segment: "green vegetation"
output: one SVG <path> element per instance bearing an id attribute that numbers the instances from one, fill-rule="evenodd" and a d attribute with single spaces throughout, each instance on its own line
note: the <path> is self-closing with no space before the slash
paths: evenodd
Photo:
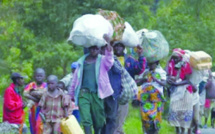
<path id="1" fill-rule="evenodd" d="M 16 71 L 20 72 L 28 77 L 26 84 L 32 80 L 33 70 L 38 67 L 43 67 L 46 71 L 47 75 L 52 74 L 58 75 L 61 78 L 70 71 L 69 65 L 76 60 L 82 55 L 82 48 L 79 48 L 72 45 L 68 45 L 66 41 L 72 28 L 74 20 L 84 14 L 97 12 L 98 8 L 117 11 L 120 15 L 122 17 L 132 25 L 135 30 L 138 30 L 143 28 L 154 29 L 161 31 L 169 43 L 171 49 L 178 47 L 185 49 L 189 49 L 194 51 L 201 50 L 205 51 L 211 55 L 214 59 L 215 25 L 215 7 L 215 2 L 212 0 L 144 0 L 122 0 L 118 1 L 114 0 L 65 0 L 61 1 L 57 0 L 1 0 L 0 3 L 0 82 L 0 95 L 2 96 L 5 89 L 10 84 L 10 73 Z M 138 110 L 132 109 L 126 122 L 125 127 L 126 132 L 134 134 L 141 132 L 141 122 L 140 122 Z M 170 128 L 165 120 L 162 125 L 161 133 L 174 132 L 171 126 Z M 161 62 L 163 67 L 166 63 L 166 58 Z"/>
<path id="2" fill-rule="evenodd" d="M 70 63 L 78 59 L 82 54 L 82 49 L 66 43 L 66 41 L 72 28 L 74 20 L 84 14 L 91 13 L 96 13 L 99 8 L 116 11 L 137 30 L 144 28 L 151 29 L 157 29 L 163 33 L 170 45 L 170 49 L 178 47 L 185 49 L 196 50 L 202 50 L 207 52 L 214 58 L 213 49 L 214 51 L 215 33 L 215 18 L 214 14 L 215 12 L 213 0 L 155 0 L 132 0 L 134 1 L 124 0 L 119 1 L 111 0 L 65 0 L 61 1 L 55 0 L 2 0 L 0 3 L 0 55 L 0 83 L 0 94 L 10 82 L 9 77 L 11 72 L 15 71 L 22 72 L 23 74 L 28 76 L 27 82 L 31 81 L 34 69 L 38 67 L 42 67 L 46 70 L 47 74 L 55 74 L 61 77 L 68 73 Z M 165 58 L 161 64 L 165 66 Z"/>

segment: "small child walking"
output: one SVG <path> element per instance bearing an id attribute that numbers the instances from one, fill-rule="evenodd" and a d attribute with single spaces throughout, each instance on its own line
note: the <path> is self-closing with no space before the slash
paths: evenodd
<path id="1" fill-rule="evenodd" d="M 41 113 L 44 115 L 45 119 L 44 124 L 44 128 L 43 133 L 46 134 L 59 134 L 61 133 L 60 128 L 60 122 L 62 118 L 67 117 L 68 117 L 68 108 L 71 100 L 66 97 L 66 95 L 63 91 L 58 89 L 58 80 L 57 76 L 53 75 L 50 75 L 47 79 L 48 88 L 47 92 L 44 93 L 39 103 L 39 107 L 41 108 Z"/>

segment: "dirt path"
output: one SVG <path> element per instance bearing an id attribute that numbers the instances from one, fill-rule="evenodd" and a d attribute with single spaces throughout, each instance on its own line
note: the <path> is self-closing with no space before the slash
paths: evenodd
<path id="1" fill-rule="evenodd" d="M 208 129 L 201 129 L 202 134 L 215 134 L 215 129 L 211 128 L 206 128 Z"/>

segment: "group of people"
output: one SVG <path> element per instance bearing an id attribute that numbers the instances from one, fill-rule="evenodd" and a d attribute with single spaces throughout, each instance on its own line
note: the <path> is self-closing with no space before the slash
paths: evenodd
<path id="1" fill-rule="evenodd" d="M 83 127 L 85 134 L 92 134 L 92 126 L 95 134 L 123 134 L 123 125 L 128 113 L 129 103 L 123 104 L 119 103 L 123 89 L 121 78 L 125 69 L 135 81 L 140 88 L 134 97 L 132 102 L 133 106 L 140 108 L 143 132 L 147 134 L 157 134 L 161 126 L 163 106 L 166 100 L 164 94 L 164 88 L 169 90 L 170 98 L 169 113 L 168 120 L 170 125 L 176 127 L 176 134 L 184 134 L 186 128 L 190 134 L 193 127 L 196 134 L 200 134 L 199 127 L 199 113 L 195 113 L 199 110 L 199 102 L 192 101 L 196 93 L 198 93 L 198 87 L 189 81 L 189 77 L 192 73 L 192 68 L 188 61 L 184 60 L 185 51 L 181 49 L 174 49 L 165 69 L 160 66 L 159 60 L 150 62 L 143 56 L 142 47 L 138 46 L 136 50 L 138 56 L 137 60 L 133 57 L 126 54 L 124 44 L 117 42 L 111 42 L 101 48 L 94 46 L 88 48 L 88 52 L 77 61 L 71 65 L 73 71 L 64 78 L 58 81 L 57 76 L 51 75 L 47 77 L 47 84 L 45 81 L 45 71 L 41 68 L 36 69 L 34 75 L 35 81 L 28 84 L 24 89 L 24 97 L 28 100 L 25 104 L 21 95 L 20 89 L 23 85 L 23 77 L 18 73 L 13 73 L 11 77 L 13 83 L 5 90 L 3 112 L 3 120 L 22 128 L 23 133 L 27 131 L 27 127 L 24 123 L 24 109 L 27 105 L 30 109 L 29 119 L 30 125 L 30 130 L 32 134 L 49 133 L 61 133 L 60 128 L 60 120 L 68 116 L 73 113 Z"/>

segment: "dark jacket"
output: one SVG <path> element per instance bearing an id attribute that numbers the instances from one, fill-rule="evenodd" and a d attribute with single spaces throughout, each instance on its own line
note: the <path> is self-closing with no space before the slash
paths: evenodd
<path id="1" fill-rule="evenodd" d="M 120 63 L 117 58 L 118 57 L 114 57 L 114 64 L 111 69 L 110 69 L 108 73 L 110 82 L 112 87 L 114 91 L 114 94 L 112 96 L 115 98 L 113 99 L 118 99 L 118 98 L 120 95 L 122 91 L 121 80 L 122 67 Z"/>
<path id="2" fill-rule="evenodd" d="M 145 69 L 146 67 L 146 58 L 142 56 L 139 57 L 138 60 L 137 60 L 130 56 L 125 55 L 125 68 L 129 73 L 134 80 L 134 76 L 137 75 L 141 74 Z"/>

